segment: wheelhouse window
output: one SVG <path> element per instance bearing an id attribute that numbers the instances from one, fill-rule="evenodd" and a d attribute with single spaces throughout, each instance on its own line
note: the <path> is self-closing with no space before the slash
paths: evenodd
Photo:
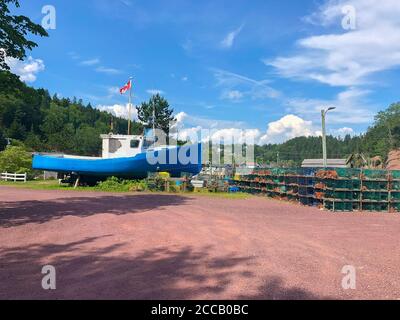
<path id="1" fill-rule="evenodd" d="M 130 145 L 131 148 L 134 149 L 138 148 L 140 144 L 140 140 L 131 140 Z"/>
<path id="2" fill-rule="evenodd" d="M 122 146 L 121 142 L 117 139 L 109 139 L 109 153 L 116 153 Z"/>
<path id="3" fill-rule="evenodd" d="M 158 139 L 157 138 L 156 136 L 154 140 L 154 138 L 145 138 L 144 140 L 143 147 L 146 149 L 151 147 L 156 143 L 154 142 Z"/>

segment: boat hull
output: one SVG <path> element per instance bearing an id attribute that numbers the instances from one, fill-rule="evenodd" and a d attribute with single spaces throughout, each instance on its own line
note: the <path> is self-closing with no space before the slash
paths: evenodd
<path id="1" fill-rule="evenodd" d="M 201 144 L 193 146 L 188 146 L 166 149 L 162 149 L 155 152 L 156 156 L 160 159 L 164 159 L 167 161 L 162 161 L 158 163 L 154 163 L 154 151 L 149 156 L 148 152 L 139 154 L 133 157 L 121 158 L 109 158 L 111 159 L 95 158 L 91 159 L 87 158 L 73 158 L 57 156 L 36 154 L 33 157 L 32 169 L 41 170 L 52 171 L 61 173 L 102 178 L 112 176 L 138 179 L 147 177 L 149 172 L 168 172 L 174 177 L 180 177 L 182 173 L 189 173 L 195 175 L 201 171 Z M 189 158 L 183 160 L 176 154 L 189 154 L 192 152 L 196 153 L 194 157 L 190 157 L 191 161 L 187 161 Z"/>

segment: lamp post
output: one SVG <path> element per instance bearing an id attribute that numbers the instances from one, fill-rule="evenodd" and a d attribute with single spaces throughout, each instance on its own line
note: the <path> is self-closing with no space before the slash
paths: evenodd
<path id="1" fill-rule="evenodd" d="M 330 111 L 336 109 L 336 107 L 329 107 L 331 108 L 321 110 L 322 124 L 322 138 L 323 156 L 323 165 L 325 169 L 327 166 L 327 154 L 326 135 L 326 123 L 325 125 L 326 114 Z"/>

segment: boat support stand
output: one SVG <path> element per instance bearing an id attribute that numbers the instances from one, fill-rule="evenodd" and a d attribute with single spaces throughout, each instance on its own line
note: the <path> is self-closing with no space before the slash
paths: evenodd
<path id="1" fill-rule="evenodd" d="M 74 185 L 74 189 L 75 189 L 79 186 L 80 178 L 80 177 L 79 174 L 76 180 Z"/>

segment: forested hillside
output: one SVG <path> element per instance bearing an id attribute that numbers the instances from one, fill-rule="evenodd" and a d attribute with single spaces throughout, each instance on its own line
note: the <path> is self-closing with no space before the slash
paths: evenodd
<path id="1" fill-rule="evenodd" d="M 82 155 L 98 155 L 101 149 L 101 141 L 98 135 L 110 132 L 111 114 L 94 109 L 90 104 L 84 106 L 81 100 L 51 97 L 45 89 L 35 89 L 27 86 L 16 76 L 7 71 L 0 71 L 0 150 L 4 149 L 6 137 L 24 142 L 27 147 L 35 151 L 63 152 Z M 127 120 L 113 117 L 114 133 L 127 133 Z M 132 129 L 133 133 L 142 133 L 142 128 L 139 123 L 134 123 Z"/>
<path id="2" fill-rule="evenodd" d="M 374 124 L 369 128 L 365 134 L 353 137 L 349 135 L 343 138 L 339 138 L 327 136 L 328 158 L 345 158 L 354 153 L 362 153 L 368 157 L 380 156 L 383 160 L 387 159 L 389 151 L 400 147 L 400 103 L 393 103 L 387 110 L 379 112 L 375 118 Z M 276 162 L 278 159 L 283 162 L 292 161 L 298 165 L 304 158 L 322 158 L 322 142 L 321 137 L 299 137 L 290 140 L 282 144 L 276 145 L 257 146 L 255 151 L 258 162 L 266 163 L 271 162 Z"/>
<path id="3" fill-rule="evenodd" d="M 263 163 L 275 162 L 279 161 L 288 165 L 298 165 L 306 158 L 322 158 L 322 142 L 321 137 L 298 137 L 281 144 L 271 144 L 263 146 L 257 146 L 255 151 L 258 162 Z M 327 137 L 328 153 L 328 158 L 345 158 L 351 154 L 360 152 L 363 138 L 358 136 L 354 137 L 349 135 L 342 139 L 330 136 Z"/>

